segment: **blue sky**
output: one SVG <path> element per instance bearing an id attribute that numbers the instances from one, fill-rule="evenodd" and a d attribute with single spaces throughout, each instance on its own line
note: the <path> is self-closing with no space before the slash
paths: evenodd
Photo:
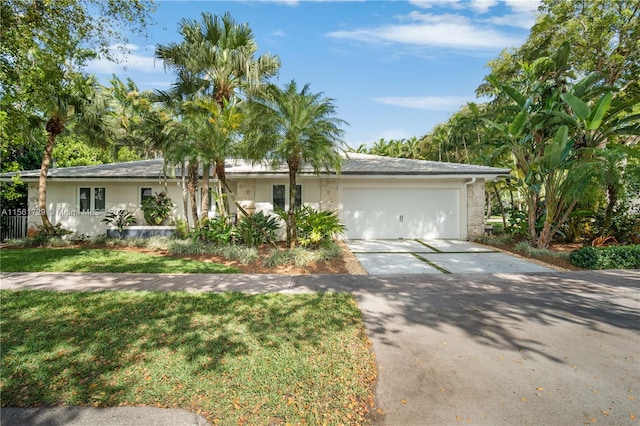
<path id="1" fill-rule="evenodd" d="M 525 40 L 534 21 L 539 0 L 313 1 L 171 1 L 157 0 L 157 11 L 147 39 L 130 38 L 129 53 L 123 63 L 117 64 L 99 59 L 89 64 L 87 71 L 94 73 L 106 84 L 113 73 L 123 79 L 131 77 L 142 90 L 168 88 L 175 77 L 170 71 L 165 72 L 162 63 L 154 59 L 155 45 L 181 41 L 177 28 L 182 18 L 200 20 L 201 13 L 205 11 L 220 15 L 228 11 L 239 22 L 249 22 L 261 52 L 268 52 L 281 56 L 282 66 L 278 78 L 273 81 L 283 86 L 294 78 L 299 86 L 309 83 L 312 90 L 334 99 L 340 118 L 350 123 L 345 128 L 345 140 L 350 146 L 371 145 L 380 138 L 397 139 L 425 135 L 436 124 L 444 121 L 466 102 L 475 100 L 475 90 L 488 72 L 486 64 L 505 48 L 517 47 Z"/>

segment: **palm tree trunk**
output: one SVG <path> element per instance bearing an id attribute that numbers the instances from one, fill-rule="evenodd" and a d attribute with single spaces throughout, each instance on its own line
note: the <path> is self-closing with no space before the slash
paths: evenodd
<path id="1" fill-rule="evenodd" d="M 226 181 L 225 160 L 224 158 L 220 159 L 216 159 L 214 165 L 215 163 L 215 175 L 222 184 L 222 192 L 218 195 L 222 198 L 218 205 L 221 207 L 220 215 L 226 218 L 229 214 L 229 208 L 228 203 L 225 196 L 224 191 L 229 191 L 229 187 Z"/>
<path id="2" fill-rule="evenodd" d="M 46 130 L 48 133 L 48 138 L 43 157 L 39 179 L 39 189 L 38 206 L 41 213 L 41 221 L 46 232 L 51 235 L 55 232 L 52 224 L 48 217 L 46 200 L 47 184 L 47 179 L 48 173 L 51 163 L 53 149 L 55 145 L 56 138 L 64 129 L 64 122 L 60 119 L 52 116 L 46 124 Z"/>
<path id="3" fill-rule="evenodd" d="M 299 161 L 296 160 L 288 161 L 289 167 L 289 207 L 287 217 L 287 243 L 290 249 L 296 248 L 297 240 L 297 227 L 295 213 L 296 183 L 296 178 L 298 169 Z"/>
<path id="4" fill-rule="evenodd" d="M 188 166 L 188 191 L 190 196 L 191 206 L 191 215 L 194 229 L 199 229 L 200 225 L 198 216 L 197 207 L 196 193 L 198 178 L 198 172 L 199 166 L 197 161 L 193 162 L 189 161 Z"/>
<path id="5" fill-rule="evenodd" d="M 209 190 L 210 174 L 210 164 L 207 162 L 203 163 L 202 186 L 201 210 L 200 221 L 201 223 L 205 223 L 208 219 L 209 206 L 210 188 Z"/>
<path id="6" fill-rule="evenodd" d="M 185 217 L 187 224 L 187 231 L 192 229 L 189 223 L 188 210 L 188 196 L 189 194 L 187 184 L 187 170 L 186 159 L 181 164 L 181 182 L 183 205 L 183 209 Z"/>

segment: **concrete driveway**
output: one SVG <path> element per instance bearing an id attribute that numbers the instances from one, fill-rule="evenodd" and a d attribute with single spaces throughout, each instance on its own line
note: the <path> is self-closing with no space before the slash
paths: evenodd
<path id="1" fill-rule="evenodd" d="M 356 257 L 369 274 L 374 275 L 401 274 L 498 273 L 523 273 L 550 272 L 554 270 L 529 261 L 494 250 L 488 247 L 470 242 L 457 240 L 347 240 L 347 244 Z"/>

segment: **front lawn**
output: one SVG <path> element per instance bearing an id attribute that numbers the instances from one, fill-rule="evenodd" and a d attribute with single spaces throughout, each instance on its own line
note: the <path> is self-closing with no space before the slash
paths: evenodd
<path id="1" fill-rule="evenodd" d="M 239 293 L 212 294 L 208 293 L 121 292 L 64 293 L 40 291 L 1 291 L 2 315 L 0 322 L 1 365 L 0 402 L 2 406 L 75 405 L 109 406 L 140 405 L 182 408 L 201 413 L 214 424 L 366 424 L 366 411 L 372 407 L 375 366 L 359 310 L 352 295 L 336 293 L 297 295 L 272 294 L 251 296 Z"/>
<path id="2" fill-rule="evenodd" d="M 0 271 L 5 272 L 73 272 L 136 273 L 235 273 L 240 271 L 236 268 L 214 263 L 160 256 L 147 253 L 91 248 L 31 248 L 29 249 L 1 249 L 0 254 Z"/>

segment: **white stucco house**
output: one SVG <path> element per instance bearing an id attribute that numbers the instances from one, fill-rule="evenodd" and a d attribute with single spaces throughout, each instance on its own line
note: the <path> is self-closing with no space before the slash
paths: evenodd
<path id="1" fill-rule="evenodd" d="M 298 202 L 323 210 L 336 210 L 347 228 L 345 237 L 351 239 L 367 239 L 426 238 L 467 239 L 484 233 L 485 182 L 509 175 L 509 170 L 491 167 L 395 158 L 349 153 L 339 173 L 332 171 L 315 174 L 311 167 L 305 167 L 298 176 Z M 144 223 L 140 209 L 141 201 L 146 195 L 166 190 L 175 206 L 174 217 L 182 219 L 186 217 L 183 207 L 179 168 L 170 176 L 164 176 L 162 158 L 132 162 L 78 167 L 51 169 L 48 176 L 47 211 L 51 221 L 78 234 L 97 235 L 106 233 L 106 225 L 102 222 L 105 212 L 114 209 L 124 209 L 136 213 L 139 225 Z M 288 208 L 288 176 L 286 167 L 274 169 L 265 165 L 255 165 L 242 160 L 228 160 L 226 166 L 227 179 L 238 200 L 255 205 L 257 211 L 272 212 L 275 204 Z M 37 214 L 38 170 L 20 172 L 21 180 L 28 184 L 29 226 L 34 227 L 41 223 Z M 14 173 L 3 173 L 0 178 L 10 180 Z"/>

